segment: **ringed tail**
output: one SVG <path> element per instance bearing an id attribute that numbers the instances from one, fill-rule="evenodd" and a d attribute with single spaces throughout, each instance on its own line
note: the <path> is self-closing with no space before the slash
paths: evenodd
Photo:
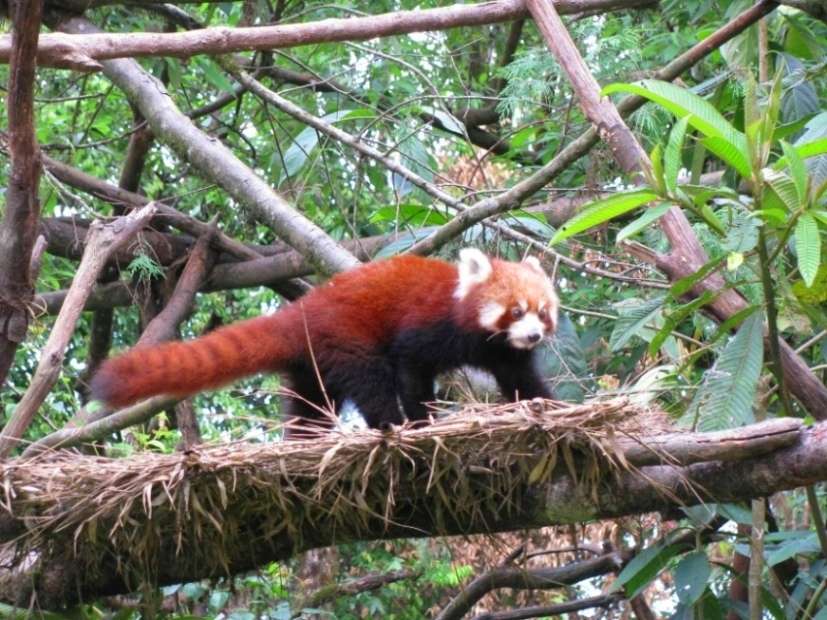
<path id="1" fill-rule="evenodd" d="M 290 324 L 293 313 L 282 310 L 272 315 L 260 317 L 225 326 L 195 340 L 170 342 L 157 345 L 139 346 L 104 362 L 91 380 L 91 398 L 105 402 L 110 407 L 120 408 L 149 397 L 163 394 L 181 398 L 201 391 L 219 387 L 236 379 L 263 371 L 274 371 L 284 366 L 298 351 L 301 342 Z"/>

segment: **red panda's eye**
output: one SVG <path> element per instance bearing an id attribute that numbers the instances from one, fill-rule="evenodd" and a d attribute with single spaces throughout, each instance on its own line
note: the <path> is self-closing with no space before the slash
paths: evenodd
<path id="1" fill-rule="evenodd" d="M 514 319 L 519 319 L 524 315 L 524 311 L 519 307 L 513 307 L 511 311 L 511 314 Z"/>
<path id="2" fill-rule="evenodd" d="M 539 311 L 538 316 L 541 321 L 546 321 L 548 317 L 547 318 L 547 313 L 545 309 Z"/>

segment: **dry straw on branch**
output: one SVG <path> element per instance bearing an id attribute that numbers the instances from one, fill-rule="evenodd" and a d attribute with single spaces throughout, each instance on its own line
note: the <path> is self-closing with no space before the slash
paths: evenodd
<path id="1" fill-rule="evenodd" d="M 441 525 L 463 523 L 477 527 L 492 515 L 506 515 L 521 504 L 521 495 L 535 483 L 545 482 L 555 470 L 569 473 L 588 495 L 596 493 L 599 480 L 613 469 L 629 466 L 615 448 L 615 438 L 650 433 L 666 426 L 662 415 L 616 400 L 553 408 L 536 401 L 496 406 L 475 405 L 426 427 L 386 433 L 367 431 L 352 433 L 330 432 L 316 439 L 264 444 L 238 443 L 208 446 L 180 454 L 143 453 L 129 458 L 113 459 L 59 451 L 28 459 L 11 460 L 2 465 L 4 510 L 15 523 L 19 551 L 40 550 L 49 539 L 73 537 L 84 571 L 102 570 L 102 549 L 120 549 L 119 568 L 137 581 L 152 580 L 160 562 L 173 560 L 191 565 L 193 574 L 225 572 L 244 551 L 233 546 L 292 546 L 276 551 L 283 557 L 314 542 L 306 538 L 321 528 L 346 540 L 394 525 L 417 522 L 410 514 L 427 506 L 429 522 Z M 411 527 L 411 536 L 424 534 Z"/>

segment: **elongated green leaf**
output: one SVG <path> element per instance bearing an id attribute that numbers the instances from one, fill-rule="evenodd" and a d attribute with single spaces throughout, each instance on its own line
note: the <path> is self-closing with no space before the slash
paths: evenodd
<path id="1" fill-rule="evenodd" d="M 657 194 L 649 190 L 639 190 L 617 194 L 590 204 L 582 211 L 563 225 L 552 238 L 550 243 L 553 244 L 617 217 L 657 198 Z"/>
<path id="2" fill-rule="evenodd" d="M 814 217 L 808 213 L 804 213 L 799 218 L 796 224 L 794 235 L 799 270 L 805 283 L 808 287 L 812 286 L 819 269 L 821 256 L 821 241 L 817 223 Z"/>
<path id="3" fill-rule="evenodd" d="M 724 348 L 712 368 L 706 373 L 696 399 L 698 429 L 702 431 L 720 430 L 748 424 L 753 421 L 752 408 L 763 361 L 763 313 L 754 313 L 743 322 L 736 334 Z"/>
<path id="4" fill-rule="evenodd" d="M 648 179 L 649 183 L 656 189 L 659 194 L 663 194 L 666 190 L 666 186 L 664 181 L 663 160 L 663 150 L 661 144 L 657 142 L 649 155 L 650 161 L 652 165 L 651 176 L 654 177 Z"/>
<path id="5" fill-rule="evenodd" d="M 685 116 L 677 121 L 670 134 L 669 140 L 664 155 L 664 179 L 667 190 L 671 193 L 674 193 L 677 186 L 677 179 L 679 170 L 681 166 L 681 151 L 683 147 L 689 117 Z"/>
<path id="6" fill-rule="evenodd" d="M 700 140 L 707 149 L 733 168 L 743 177 L 748 178 L 751 176 L 751 167 L 746 153 L 727 140 L 719 136 L 710 136 Z"/>
<path id="7" fill-rule="evenodd" d="M 635 84 L 619 83 L 606 86 L 603 90 L 604 95 L 616 92 L 632 92 L 658 103 L 680 118 L 690 115 L 689 124 L 706 136 L 718 136 L 731 144 L 746 156 L 746 140 L 744 134 L 735 129 L 710 103 L 688 90 L 679 87 L 671 83 L 654 80 L 643 80 Z"/>
<path id="8" fill-rule="evenodd" d="M 799 204 L 803 204 L 807 198 L 807 188 L 808 178 L 806 164 L 795 148 L 782 139 L 781 143 L 783 151 L 788 162 L 789 175 L 792 179 L 795 185 L 798 194 Z"/>
<path id="9" fill-rule="evenodd" d="M 618 318 L 610 338 L 609 344 L 611 351 L 615 352 L 622 348 L 633 336 L 640 334 L 660 311 L 666 297 L 660 296 L 642 303 L 631 308 L 624 309 Z"/>
<path id="10" fill-rule="evenodd" d="M 711 566 L 705 552 L 701 551 L 695 551 L 684 556 L 676 567 L 673 573 L 675 584 L 675 590 L 679 601 L 686 605 L 693 605 L 705 591 L 707 583 L 711 575 Z"/>
<path id="11" fill-rule="evenodd" d="M 616 242 L 619 243 L 625 239 L 632 236 L 645 228 L 651 223 L 655 221 L 661 217 L 670 209 L 672 205 L 668 203 L 662 203 L 646 209 L 642 215 L 631 222 L 619 231 L 616 237 Z"/>
<path id="12" fill-rule="evenodd" d="M 712 300 L 714 296 L 711 291 L 705 291 L 701 296 L 688 303 L 683 305 L 667 316 L 663 326 L 661 327 L 649 343 L 648 351 L 651 355 L 655 355 L 663 343 L 670 334 L 682 321 Z"/>
<path id="13" fill-rule="evenodd" d="M 612 592 L 624 588 L 627 597 L 632 598 L 641 592 L 661 571 L 666 565 L 680 550 L 680 545 L 672 545 L 666 546 L 662 544 L 650 547 L 637 554 L 621 572 L 611 587 Z"/>
<path id="14" fill-rule="evenodd" d="M 800 197 L 795 183 L 791 177 L 783 173 L 767 168 L 766 168 L 762 171 L 764 179 L 789 211 L 794 212 L 800 208 L 801 204 Z"/>
<path id="15" fill-rule="evenodd" d="M 319 141 L 319 134 L 315 128 L 308 126 L 295 137 L 291 145 L 284 154 L 284 166 L 279 179 L 279 184 L 296 175 L 306 163 Z M 321 118 L 329 123 L 336 123 L 349 117 L 355 110 L 343 109 L 328 114 Z"/>
<path id="16" fill-rule="evenodd" d="M 705 278 L 720 265 L 722 258 L 717 258 L 709 261 L 694 273 L 678 280 L 669 288 L 669 295 L 674 299 L 678 299 L 685 294 L 690 291 L 693 286 Z"/>

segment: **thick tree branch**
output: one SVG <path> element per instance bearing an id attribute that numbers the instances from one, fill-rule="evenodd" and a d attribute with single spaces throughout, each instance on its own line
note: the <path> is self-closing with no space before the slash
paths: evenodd
<path id="1" fill-rule="evenodd" d="M 56 33 L 43 35 L 38 48 L 38 61 L 40 65 L 91 71 L 100 70 L 103 60 L 152 56 L 169 56 L 186 57 L 198 54 L 223 54 L 243 51 L 279 49 L 326 42 L 354 41 L 395 35 L 497 23 L 525 17 L 526 11 L 523 0 L 495 0 L 485 3 L 412 11 L 401 11 L 364 17 L 328 19 L 310 23 L 236 28 L 217 27 L 178 33 L 127 33 L 113 34 L 93 33 L 89 30 L 75 32 L 76 36 L 67 36 Z M 557 0 L 558 8 L 563 15 L 597 10 L 602 11 L 653 5 L 653 0 Z M 0 62 L 8 62 L 11 52 L 11 40 L 7 37 L 0 37 Z"/>
<path id="2" fill-rule="evenodd" d="M 38 44 L 42 7 L 41 0 L 17 0 L 11 3 L 12 35 L 7 38 L 10 61 L 7 104 L 11 166 L 0 231 L 0 386 L 4 381 L 13 362 L 18 345 L 24 340 L 28 328 L 29 308 L 34 289 L 30 271 L 30 261 L 36 237 L 40 207 L 37 193 L 41 169 L 39 149 L 35 137 L 34 116 L 35 54 Z"/>
<path id="3" fill-rule="evenodd" d="M 358 260 L 334 242 L 324 231 L 293 208 L 264 181 L 222 144 L 198 129 L 187 116 L 179 111 L 161 83 L 143 70 L 135 60 L 108 60 L 103 62 L 103 71 L 127 96 L 147 120 L 157 140 L 167 143 L 184 159 L 190 162 L 208 178 L 214 181 L 255 214 L 259 220 L 271 226 L 275 232 L 311 262 L 318 271 L 330 274 L 350 268 L 358 264 Z M 76 33 L 97 31 L 91 23 L 81 18 L 63 20 L 58 26 L 63 30 Z"/>
<path id="4" fill-rule="evenodd" d="M 0 458 L 5 458 L 18 443 L 59 376 L 65 352 L 81 312 L 98 276 L 108 260 L 110 254 L 127 241 L 150 221 L 155 209 L 151 204 L 130 215 L 119 218 L 108 224 L 97 222 L 93 225 L 84 256 L 42 353 L 34 376 L 26 392 L 15 408 L 11 417 L 0 435 Z"/>
<path id="5" fill-rule="evenodd" d="M 432 448 L 402 458 L 416 475 L 399 476 L 393 489 L 387 488 L 384 467 L 374 468 L 365 483 L 360 475 L 325 472 L 325 496 L 348 497 L 354 483 L 368 504 L 347 508 L 356 512 L 346 519 L 331 516 L 328 503 L 282 479 L 295 473 L 277 464 L 287 457 L 294 464 L 308 457 L 317 468 L 321 454 L 333 449 L 340 459 L 352 449 L 375 451 L 369 462 L 396 464 L 395 439 L 372 430 L 348 439 L 330 436 L 309 442 L 292 442 L 255 447 L 243 458 L 240 446 L 215 446 L 180 455 L 167 455 L 169 479 L 152 474 L 152 521 L 147 521 L 139 499 L 129 514 L 130 536 L 142 537 L 143 528 L 150 528 L 162 538 L 173 537 L 176 527 L 185 527 L 179 550 L 167 541 L 152 550 L 153 569 L 159 583 L 178 583 L 215 575 L 249 570 L 266 562 L 282 560 L 302 550 L 356 540 L 510 531 L 656 511 L 668 511 L 705 501 L 741 501 L 824 480 L 827 475 L 827 425 L 822 423 L 803 430 L 796 444 L 765 456 L 729 462 L 705 462 L 686 467 L 659 465 L 603 476 L 594 492 L 585 490 L 564 465 L 554 470 L 545 481 L 528 482 L 539 455 L 524 455 L 525 463 L 503 458 L 502 449 L 490 454 L 477 445 L 472 464 L 443 449 L 432 455 Z M 65 604 L 79 596 L 92 597 L 130 590 L 114 566 L 102 566 L 125 557 L 126 548 L 102 549 L 112 541 L 106 536 L 91 544 L 85 535 L 74 538 L 60 531 L 41 548 L 37 574 L 7 573 L 5 582 L 0 581 L 0 599 L 25 602 L 34 588 L 43 607 Z M 214 562 L 185 562 L 204 543 L 177 510 L 160 499 L 183 485 L 192 493 L 218 498 L 215 489 L 222 489 L 221 519 L 234 525 L 208 544 L 216 544 Z M 128 459 L 86 461 L 81 457 L 53 454 L 42 464 L 62 480 L 49 474 L 50 485 L 73 484 L 72 493 L 86 498 L 88 494 L 77 486 L 82 477 L 68 469 L 94 467 L 96 479 L 105 480 L 116 474 L 120 485 L 147 475 L 147 455 Z M 9 462 L 2 473 L 14 495 L 7 495 L 5 516 L 0 520 L 0 534 L 6 541 L 17 537 L 33 519 L 32 509 L 25 507 L 35 489 L 29 477 L 38 471 L 36 462 Z M 428 491 L 431 467 L 439 467 L 441 488 L 498 489 L 507 475 L 509 497 L 508 509 L 486 509 L 478 513 L 458 507 L 434 513 L 434 496 Z M 102 570 L 91 577 L 74 557 L 74 549 L 83 557 L 93 557 Z M 300 502 L 303 518 L 289 521 L 302 530 L 284 528 L 285 510 L 295 510 L 293 501 Z M 404 431 L 400 437 L 431 436 L 437 425 L 424 429 Z M 96 522 L 109 533 L 105 514 L 98 514 Z M 475 426 L 472 437 L 491 437 Z M 277 494 L 262 494 L 262 489 L 283 489 Z M 18 484 L 30 485 L 26 492 Z"/>

